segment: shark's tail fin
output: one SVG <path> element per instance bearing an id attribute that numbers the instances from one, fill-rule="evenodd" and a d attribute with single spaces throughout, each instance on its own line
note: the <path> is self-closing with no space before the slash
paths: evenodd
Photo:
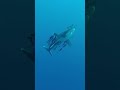
<path id="1" fill-rule="evenodd" d="M 51 56 L 52 56 L 52 54 L 50 50 L 50 49 L 45 46 L 42 47 L 44 48 L 48 51 Z"/>

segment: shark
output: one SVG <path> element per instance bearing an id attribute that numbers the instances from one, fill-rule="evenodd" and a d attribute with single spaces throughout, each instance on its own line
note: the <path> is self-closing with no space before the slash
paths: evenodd
<path id="1" fill-rule="evenodd" d="M 68 46 L 66 45 L 71 46 L 71 44 L 70 40 L 72 37 L 76 29 L 74 25 L 72 25 L 66 28 L 68 29 L 63 32 L 59 33 L 60 34 L 55 33 L 51 36 L 50 37 L 47 42 L 47 45 L 42 47 L 45 49 L 46 49 L 46 52 L 47 50 L 52 57 L 52 50 L 56 50 L 58 47 L 60 52 L 64 47 Z"/>

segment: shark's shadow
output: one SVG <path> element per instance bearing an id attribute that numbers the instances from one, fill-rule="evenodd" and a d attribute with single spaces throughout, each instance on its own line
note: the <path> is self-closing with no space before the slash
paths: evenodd
<path id="1" fill-rule="evenodd" d="M 26 48 L 21 48 L 21 52 L 27 56 L 31 61 L 32 59 L 32 62 L 35 62 L 35 33 L 32 33 L 31 35 L 27 37 L 27 38 L 31 45 L 30 46 L 32 47 Z"/>

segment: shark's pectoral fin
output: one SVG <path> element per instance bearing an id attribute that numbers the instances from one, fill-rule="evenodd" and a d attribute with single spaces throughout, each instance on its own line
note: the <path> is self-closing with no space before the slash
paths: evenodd
<path id="1" fill-rule="evenodd" d="M 72 44 L 69 39 L 68 41 L 67 39 L 66 43 L 70 46 L 72 46 Z"/>
<path id="2" fill-rule="evenodd" d="M 59 51 L 63 51 L 61 50 L 67 46 L 67 45 L 71 46 L 71 42 L 69 41 L 65 41 L 62 46 L 59 50 Z"/>

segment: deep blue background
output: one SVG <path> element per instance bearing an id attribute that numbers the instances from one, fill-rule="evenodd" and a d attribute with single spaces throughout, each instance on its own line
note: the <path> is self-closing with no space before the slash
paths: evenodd
<path id="1" fill-rule="evenodd" d="M 36 63 L 35 65 L 36 69 L 35 74 L 36 77 L 35 82 L 36 86 L 36 90 L 85 90 L 85 1 L 83 0 L 65 0 L 67 1 L 62 0 L 58 1 L 59 0 L 48 1 L 50 0 L 36 0 L 36 17 L 35 21 L 36 27 L 35 31 L 36 39 Z M 73 25 L 71 24 L 75 24 L 76 28 L 75 34 L 74 34 L 72 39 L 71 40 L 72 45 L 70 48 L 69 46 L 65 48 L 59 53 L 54 53 L 53 51 L 53 55 L 52 58 L 49 54 L 43 47 L 50 36 L 51 35 L 54 33 L 58 33 L 58 34 L 66 30 L 68 26 Z"/>

